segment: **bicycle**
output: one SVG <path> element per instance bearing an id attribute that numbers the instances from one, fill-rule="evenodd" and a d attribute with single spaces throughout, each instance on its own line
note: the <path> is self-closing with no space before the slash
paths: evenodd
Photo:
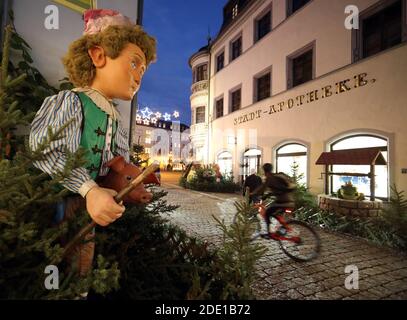
<path id="1" fill-rule="evenodd" d="M 293 206 L 281 207 L 276 207 L 276 211 L 270 215 L 266 214 L 267 209 L 273 205 L 273 201 L 265 204 L 261 200 L 253 205 L 253 206 L 264 220 L 264 217 L 266 219 L 267 227 L 267 233 L 263 234 L 261 232 L 260 222 L 257 213 L 250 217 L 251 222 L 256 223 L 256 231 L 251 241 L 258 239 L 260 237 L 264 239 L 278 241 L 281 249 L 286 255 L 295 261 L 300 262 L 305 262 L 310 261 L 318 257 L 320 252 L 321 244 L 320 238 L 316 231 L 309 225 L 307 223 L 293 219 L 286 220 L 285 216 L 289 216 L 293 214 L 294 210 Z M 270 226 L 273 218 L 277 223 L 275 230 L 270 230 Z M 237 213 L 232 221 L 235 223 L 237 219 Z"/>

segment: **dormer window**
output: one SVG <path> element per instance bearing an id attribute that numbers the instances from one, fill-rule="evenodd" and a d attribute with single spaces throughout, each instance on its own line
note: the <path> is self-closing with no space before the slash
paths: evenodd
<path id="1" fill-rule="evenodd" d="M 233 6 L 232 15 L 232 19 L 234 19 L 238 14 L 238 4 L 235 4 L 234 8 Z"/>

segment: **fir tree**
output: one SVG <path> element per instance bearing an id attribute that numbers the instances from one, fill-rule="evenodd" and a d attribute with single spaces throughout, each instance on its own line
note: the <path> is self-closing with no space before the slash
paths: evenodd
<path id="1" fill-rule="evenodd" d="M 130 158 L 131 162 L 132 162 L 137 166 L 143 166 L 143 165 L 148 163 L 149 159 L 148 160 L 148 156 L 145 152 L 145 147 L 142 145 L 138 143 L 136 144 L 134 144 L 132 148 L 132 152 Z"/>
<path id="2" fill-rule="evenodd" d="M 297 187 L 294 193 L 296 208 L 304 208 L 314 210 L 316 210 L 317 206 L 315 198 L 309 191 L 306 185 L 302 182 L 304 178 L 304 174 L 299 172 L 299 166 L 298 162 L 294 161 L 291 167 L 291 178 L 293 182 L 297 185 Z"/>

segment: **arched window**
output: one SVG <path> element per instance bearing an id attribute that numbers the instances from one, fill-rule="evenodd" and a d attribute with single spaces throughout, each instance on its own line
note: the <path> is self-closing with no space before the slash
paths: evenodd
<path id="1" fill-rule="evenodd" d="M 253 149 L 248 149 L 244 154 L 244 176 L 249 176 L 252 169 L 256 170 L 256 172 L 258 172 L 260 167 L 262 154 L 262 151 L 258 149 L 252 148 Z"/>
<path id="2" fill-rule="evenodd" d="M 331 151 L 340 150 L 364 148 L 379 147 L 385 160 L 388 161 L 388 141 L 384 138 L 372 135 L 353 135 L 341 139 L 331 144 Z M 358 191 L 364 193 L 365 196 L 370 196 L 370 179 L 367 177 L 341 176 L 333 175 L 331 179 L 331 192 L 335 192 L 346 182 L 350 181 L 357 187 Z M 380 198 L 388 198 L 388 190 L 389 186 L 388 177 L 388 165 L 377 165 L 375 168 L 375 195 Z M 366 173 L 370 173 L 370 166 L 366 165 L 332 165 L 332 172 Z"/>
<path id="3" fill-rule="evenodd" d="M 295 143 L 291 143 L 283 145 L 276 150 L 276 172 L 283 172 L 292 177 L 295 173 L 299 178 L 299 183 L 306 185 L 307 183 L 307 148 L 301 144 Z"/>
<path id="4" fill-rule="evenodd" d="M 219 165 L 220 171 L 223 175 L 227 175 L 227 176 L 231 175 L 231 174 L 233 170 L 233 164 L 232 155 L 230 152 L 224 151 L 219 154 L 217 160 L 217 164 Z"/>

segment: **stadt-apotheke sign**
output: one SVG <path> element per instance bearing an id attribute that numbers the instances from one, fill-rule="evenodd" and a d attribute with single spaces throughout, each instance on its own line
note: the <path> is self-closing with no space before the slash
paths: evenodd
<path id="1" fill-rule="evenodd" d="M 366 78 L 368 73 L 362 73 L 353 77 L 353 79 L 348 79 L 338 82 L 333 85 L 329 85 L 325 86 L 320 89 L 313 90 L 301 95 L 284 100 L 276 104 L 269 105 L 268 107 L 259 109 L 259 110 L 247 113 L 234 119 L 234 126 L 261 118 L 263 114 L 271 115 L 291 109 L 295 107 L 300 107 L 307 104 L 324 99 L 327 99 L 335 95 L 341 94 L 364 86 L 370 83 L 374 83 L 376 79 L 368 80 Z"/>

